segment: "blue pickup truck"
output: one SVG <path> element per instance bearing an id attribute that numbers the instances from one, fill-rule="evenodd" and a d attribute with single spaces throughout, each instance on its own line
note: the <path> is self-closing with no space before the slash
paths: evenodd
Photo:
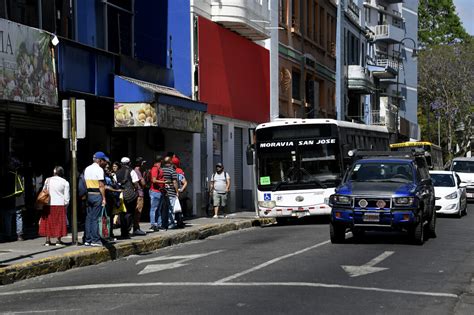
<path id="1" fill-rule="evenodd" d="M 341 183 L 336 189 L 335 194 L 330 196 L 329 203 L 331 207 L 330 236 L 332 243 L 344 243 L 346 231 L 351 230 L 354 237 L 363 237 L 365 230 L 407 230 L 415 244 L 423 244 L 426 236 L 436 237 L 435 229 L 436 225 L 435 200 L 434 188 L 429 173 L 429 169 L 423 155 L 412 152 L 373 152 L 370 156 L 360 155 L 347 170 Z"/>

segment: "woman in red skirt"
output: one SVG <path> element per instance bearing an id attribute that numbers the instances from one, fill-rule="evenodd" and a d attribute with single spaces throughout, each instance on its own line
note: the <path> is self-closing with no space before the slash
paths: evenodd
<path id="1" fill-rule="evenodd" d="M 64 178 L 64 169 L 60 166 L 56 166 L 53 172 L 53 176 L 46 179 L 44 186 L 49 192 L 50 198 L 50 204 L 44 207 L 39 224 L 39 235 L 47 237 L 44 246 L 49 246 L 53 245 L 60 246 L 65 244 L 61 240 L 61 238 L 67 235 L 66 216 L 66 209 L 69 203 L 70 195 L 69 183 Z M 53 244 L 51 242 L 52 237 L 58 239 L 57 243 Z"/>

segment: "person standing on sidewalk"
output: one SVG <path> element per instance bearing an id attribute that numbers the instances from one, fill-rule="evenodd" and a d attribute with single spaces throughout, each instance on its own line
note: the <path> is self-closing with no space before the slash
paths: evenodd
<path id="1" fill-rule="evenodd" d="M 150 171 L 150 177 L 151 179 L 149 192 L 150 198 L 150 232 L 157 231 L 162 227 L 162 217 L 161 212 L 162 198 L 162 194 L 164 190 L 165 182 L 163 175 L 163 171 L 161 165 L 163 159 L 161 155 L 157 155 L 155 158 L 155 163 Z"/>
<path id="2" fill-rule="evenodd" d="M 227 204 L 228 194 L 230 191 L 231 180 L 229 174 L 225 172 L 222 163 L 216 163 L 216 172 L 211 176 L 210 185 L 210 193 L 212 197 L 214 209 L 214 214 L 213 218 L 218 218 L 219 207 L 221 207 L 223 211 Z"/>
<path id="3" fill-rule="evenodd" d="M 130 166 L 130 159 L 127 157 L 122 157 L 121 161 L 122 167 L 118 170 L 116 174 L 117 178 L 117 182 L 120 184 L 123 191 L 123 196 L 126 209 L 126 215 L 121 217 L 121 238 L 125 239 L 130 238 L 129 233 L 134 221 L 134 215 L 136 210 L 137 204 L 138 194 L 137 192 L 139 179 L 136 173 Z"/>
<path id="4" fill-rule="evenodd" d="M 176 223 L 178 228 L 184 228 L 185 225 L 184 220 L 184 214 L 185 210 L 187 210 L 184 206 L 186 202 L 185 202 L 184 198 L 186 193 L 186 189 L 188 184 L 186 179 L 185 174 L 182 168 L 180 168 L 180 162 L 179 158 L 175 155 L 172 159 L 172 163 L 174 166 L 178 178 L 177 183 L 178 181 L 178 186 L 179 198 L 175 201 L 180 203 L 181 212 L 175 212 L 175 217 Z"/>
<path id="5" fill-rule="evenodd" d="M 4 235 L 7 240 L 23 240 L 23 225 L 22 212 L 24 204 L 24 180 L 19 171 L 22 164 L 18 159 L 12 156 L 8 161 L 8 168 L 1 178 L 0 183 L 0 207 L 1 221 Z M 12 229 L 13 225 L 13 220 L 14 216 L 16 220 L 16 235 L 13 235 Z"/>
<path id="6" fill-rule="evenodd" d="M 165 194 L 163 197 L 164 199 L 162 203 L 163 204 L 162 209 L 162 224 L 164 229 L 173 229 L 176 227 L 174 219 L 174 205 L 177 200 L 179 196 L 177 178 L 178 180 L 177 174 L 171 162 L 172 157 L 168 156 L 163 159 L 164 166 L 162 170 L 163 170 L 163 175 L 165 182 Z"/>
<path id="7" fill-rule="evenodd" d="M 137 192 L 138 193 L 137 202 L 135 210 L 133 226 L 133 234 L 137 236 L 141 236 L 146 235 L 146 232 L 142 231 L 139 224 L 140 223 L 141 215 L 144 205 L 144 189 L 146 185 L 145 180 L 142 174 L 143 174 L 144 166 L 147 162 L 141 157 L 136 157 L 134 171 L 137 175 L 138 179 Z"/>
<path id="8" fill-rule="evenodd" d="M 60 166 L 56 166 L 53 171 L 53 176 L 46 179 L 43 189 L 45 188 L 48 190 L 50 197 L 49 205 L 44 206 L 41 214 L 38 235 L 46 237 L 44 246 L 49 246 L 54 245 L 59 246 L 64 244 L 61 240 L 61 238 L 67 235 L 66 210 L 70 200 L 70 191 L 69 182 L 64 179 L 64 169 Z M 51 237 L 57 238 L 57 242 L 54 244 L 51 243 Z"/>
<path id="9" fill-rule="evenodd" d="M 98 220 L 100 216 L 102 208 L 106 206 L 105 185 L 104 169 L 109 159 L 104 153 L 99 151 L 94 154 L 93 159 L 93 163 L 84 170 L 84 177 L 87 188 L 87 205 L 85 225 L 85 233 L 84 246 L 103 246 L 100 238 Z"/>

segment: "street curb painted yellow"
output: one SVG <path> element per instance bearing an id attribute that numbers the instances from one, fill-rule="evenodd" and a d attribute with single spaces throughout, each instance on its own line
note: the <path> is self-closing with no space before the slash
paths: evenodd
<path id="1" fill-rule="evenodd" d="M 132 240 L 99 248 L 84 248 L 63 254 L 12 265 L 0 269 L 0 284 L 3 285 L 26 279 L 48 274 L 65 271 L 74 268 L 93 265 L 132 255 L 147 253 L 165 247 L 195 240 L 204 239 L 212 236 L 237 230 L 266 225 L 274 223 L 274 219 L 259 219 L 244 220 L 238 219 L 232 222 L 209 224 L 196 228 L 190 227 L 172 235 L 159 235 L 140 240 Z"/>

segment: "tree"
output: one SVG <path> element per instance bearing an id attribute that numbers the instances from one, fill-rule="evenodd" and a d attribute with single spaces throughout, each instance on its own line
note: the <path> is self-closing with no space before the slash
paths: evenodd
<path id="1" fill-rule="evenodd" d="M 419 98 L 419 118 L 420 124 L 427 122 L 422 128 L 423 138 L 433 141 L 429 130 L 436 129 L 437 125 L 431 122 L 439 120 L 442 127 L 440 131 L 445 156 L 449 159 L 455 154 L 464 155 L 469 148 L 469 141 L 473 134 L 472 129 L 474 106 L 474 42 L 468 42 L 449 45 L 437 45 L 421 51 L 418 64 L 419 68 L 418 88 Z M 460 149 L 456 152 L 456 144 Z"/>
<path id="2" fill-rule="evenodd" d="M 437 45 L 450 44 L 468 41 L 470 41 L 471 37 L 465 30 L 455 10 L 455 7 L 452 0 L 419 0 L 418 15 L 419 22 L 418 23 L 419 29 L 418 33 L 419 41 L 421 47 L 428 47 L 432 45 Z"/>

